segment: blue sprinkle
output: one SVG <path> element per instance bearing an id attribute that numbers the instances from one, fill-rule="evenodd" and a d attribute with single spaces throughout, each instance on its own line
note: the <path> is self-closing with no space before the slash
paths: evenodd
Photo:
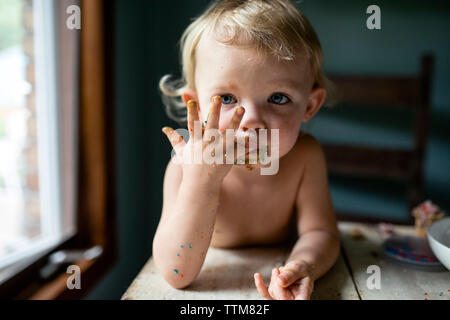
<path id="1" fill-rule="evenodd" d="M 183 248 L 183 245 L 180 245 L 180 248 Z"/>
<path id="2" fill-rule="evenodd" d="M 189 246 L 187 247 L 192 248 L 190 244 L 187 245 Z"/>
<path id="3" fill-rule="evenodd" d="M 174 273 L 177 274 L 178 274 L 178 270 L 176 269 L 174 269 Z"/>
<path id="4" fill-rule="evenodd" d="M 179 256 L 179 253 L 177 253 L 177 256 Z"/>

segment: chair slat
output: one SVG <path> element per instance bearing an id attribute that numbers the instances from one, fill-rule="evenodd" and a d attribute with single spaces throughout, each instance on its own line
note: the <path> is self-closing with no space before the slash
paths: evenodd
<path id="1" fill-rule="evenodd" d="M 406 179 L 411 177 L 414 169 L 411 161 L 415 155 L 414 151 L 410 150 L 401 150 L 385 148 L 375 148 L 354 146 L 342 145 L 330 145 L 324 144 L 323 147 L 327 160 L 329 171 L 335 173 L 356 176 L 374 176 L 401 179 Z"/>
<path id="2" fill-rule="evenodd" d="M 357 104 L 361 106 L 382 106 L 421 107 L 421 83 L 419 77 L 385 77 L 379 76 L 375 77 L 363 76 L 355 76 L 350 75 L 346 76 L 329 76 L 330 80 L 337 86 L 338 92 L 338 101 L 347 104 Z"/>

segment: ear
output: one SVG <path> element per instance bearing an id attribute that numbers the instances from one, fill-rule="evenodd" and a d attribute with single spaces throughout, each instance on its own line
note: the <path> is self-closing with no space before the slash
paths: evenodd
<path id="1" fill-rule="evenodd" d="M 186 89 L 182 92 L 181 96 L 184 104 L 187 105 L 187 102 L 191 100 L 195 100 L 197 102 L 197 106 L 199 106 L 197 93 L 194 90 L 190 89 Z"/>
<path id="2" fill-rule="evenodd" d="M 318 87 L 312 90 L 309 96 L 308 100 L 307 109 L 306 109 L 304 117 L 303 122 L 307 122 L 318 112 L 325 101 L 326 97 L 326 91 L 324 88 Z"/>

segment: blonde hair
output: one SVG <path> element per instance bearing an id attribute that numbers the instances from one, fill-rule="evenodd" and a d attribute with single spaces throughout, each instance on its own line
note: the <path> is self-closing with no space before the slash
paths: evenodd
<path id="1" fill-rule="evenodd" d="M 328 102 L 334 93 L 333 85 L 322 72 L 323 56 L 322 49 L 318 38 L 311 24 L 293 3 L 288 0 L 223 0 L 213 2 L 204 13 L 194 20 L 188 27 L 183 34 L 180 41 L 182 72 L 182 79 L 171 80 L 171 75 L 166 75 L 160 80 L 159 87 L 163 94 L 163 99 L 168 116 L 172 119 L 181 123 L 186 123 L 186 108 L 180 98 L 183 91 L 188 88 L 195 90 L 196 50 L 202 35 L 212 32 L 216 36 L 216 40 L 227 45 L 250 46 L 261 52 L 272 55 L 281 60 L 293 60 L 298 50 L 303 49 L 311 63 L 314 77 L 315 85 L 326 89 L 328 93 Z"/>

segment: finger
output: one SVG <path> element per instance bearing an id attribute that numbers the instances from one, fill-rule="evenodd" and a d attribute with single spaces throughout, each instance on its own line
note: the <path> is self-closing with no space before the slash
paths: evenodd
<path id="1" fill-rule="evenodd" d="M 269 300 L 273 300 L 268 291 L 268 289 L 265 285 L 262 277 L 260 273 L 255 273 L 254 276 L 255 284 L 259 293 L 265 298 Z"/>
<path id="2" fill-rule="evenodd" d="M 310 277 L 306 277 L 302 279 L 301 278 L 296 294 L 295 299 L 298 300 L 309 300 L 313 289 L 313 282 L 311 278 Z"/>
<path id="3" fill-rule="evenodd" d="M 196 121 L 200 121 L 199 118 L 199 114 L 196 101 L 194 100 L 190 100 L 187 102 L 188 116 L 188 128 L 190 136 L 192 139 L 194 136 L 194 122 Z"/>
<path id="4" fill-rule="evenodd" d="M 163 127 L 162 130 L 162 132 L 166 135 L 170 142 L 174 150 L 178 153 L 183 146 L 185 145 L 185 141 L 184 140 L 173 128 L 167 127 Z"/>
<path id="5" fill-rule="evenodd" d="M 235 141 L 236 131 L 239 127 L 245 112 L 245 110 L 242 106 L 237 108 L 236 108 L 232 118 L 225 129 L 221 132 L 222 136 L 224 137 L 223 141 L 224 149 L 227 154 L 229 151 L 227 147 L 228 145 L 234 149 L 235 144 L 234 143 Z M 227 129 L 233 130 L 234 134 L 229 134 L 228 138 L 227 135 L 226 130 L 229 130 Z M 233 152 L 234 156 L 233 162 L 235 161 L 237 156 L 235 152 Z"/>
<path id="6" fill-rule="evenodd" d="M 241 107 L 236 108 L 232 118 L 228 124 L 226 129 L 231 129 L 235 130 L 239 128 L 240 123 L 245 112 L 245 111 L 244 107 L 240 106 Z"/>
<path id="7" fill-rule="evenodd" d="M 216 96 L 212 98 L 212 104 L 210 108 L 208 116 L 206 125 L 206 129 L 211 129 L 213 128 L 218 129 L 220 116 L 220 111 L 222 104 L 222 99 L 220 96 Z"/>
<path id="8" fill-rule="evenodd" d="M 279 274 L 279 272 L 278 268 L 274 268 L 272 271 L 272 276 L 270 285 L 269 289 L 273 292 L 272 297 L 274 297 L 274 299 L 281 300 L 292 300 L 295 298 L 294 297 L 289 290 L 283 288 L 283 287 L 279 286 L 276 280 Z"/>
<path id="9" fill-rule="evenodd" d="M 289 286 L 297 280 L 304 277 L 309 275 L 308 273 L 309 271 L 308 266 L 304 263 L 294 262 L 290 262 L 281 269 L 281 273 L 278 277 L 278 284 L 283 287 L 287 287 Z"/>

